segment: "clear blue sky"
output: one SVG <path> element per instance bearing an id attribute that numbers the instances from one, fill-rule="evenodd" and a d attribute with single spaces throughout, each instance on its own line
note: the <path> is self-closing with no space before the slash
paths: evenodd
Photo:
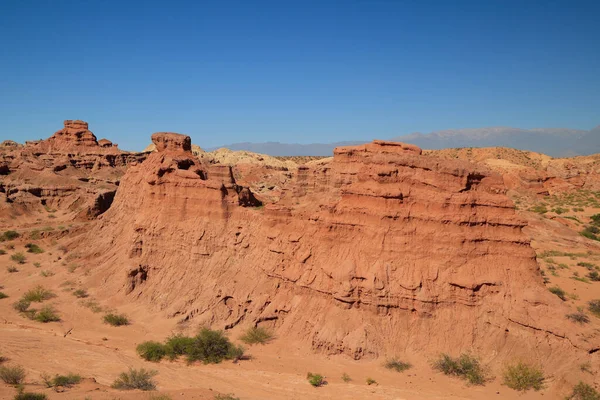
<path id="1" fill-rule="evenodd" d="M 445 1 L 324 1 L 127 1 L 7 0 L 0 2 L 0 139 L 24 140 L 46 138 L 61 127 L 64 119 L 85 119 L 98 138 L 107 137 L 126 149 L 139 150 L 148 143 L 151 132 L 172 131 L 190 134 L 194 143 L 207 147 L 241 141 L 324 142 L 391 137 L 417 131 L 488 126 L 592 128 L 600 123 L 600 1 L 513 1 L 509 0 Z"/>

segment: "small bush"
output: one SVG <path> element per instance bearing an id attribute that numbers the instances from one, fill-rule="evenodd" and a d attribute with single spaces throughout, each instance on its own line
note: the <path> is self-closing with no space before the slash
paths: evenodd
<path id="1" fill-rule="evenodd" d="M 89 308 L 93 313 L 98 313 L 103 311 L 103 308 L 94 300 L 90 299 L 82 302 L 80 303 L 85 307 Z"/>
<path id="2" fill-rule="evenodd" d="M 12 273 L 14 273 L 18 272 L 18 268 L 17 268 L 14 266 L 10 266 L 8 267 L 7 268 L 7 272 Z"/>
<path id="3" fill-rule="evenodd" d="M 313 374 L 309 372 L 307 375 L 307 379 L 310 384 L 314 387 L 319 387 L 325 384 L 325 381 L 323 376 L 319 374 Z"/>
<path id="4" fill-rule="evenodd" d="M 36 262 L 32 264 L 37 268 L 40 268 L 41 266 L 42 265 L 38 262 Z"/>
<path id="5" fill-rule="evenodd" d="M 8 253 L 3 249 L 0 249 L 0 255 L 4 255 Z"/>
<path id="6" fill-rule="evenodd" d="M 4 299 L 10 297 L 4 293 L 5 292 L 0 292 L 0 299 Z"/>
<path id="7" fill-rule="evenodd" d="M 127 317 L 123 314 L 119 314 L 109 313 L 104 316 L 104 322 L 112 326 L 120 326 L 129 325 L 129 321 Z"/>
<path id="8" fill-rule="evenodd" d="M 194 339 L 193 345 L 188 349 L 187 354 L 188 362 L 201 361 L 206 364 L 211 363 L 218 363 L 225 359 L 240 359 L 243 355 L 243 349 L 232 344 L 222 331 L 217 331 L 204 328 L 200 332 Z"/>
<path id="9" fill-rule="evenodd" d="M 0 369 L 0 377 L 6 384 L 13 385 L 17 385 L 22 384 L 25 378 L 26 374 L 25 370 L 19 366 L 2 366 Z"/>
<path id="10" fill-rule="evenodd" d="M 74 291 L 73 290 L 73 295 L 78 298 L 85 298 L 89 296 L 86 290 L 84 289 L 78 289 Z"/>
<path id="11" fill-rule="evenodd" d="M 347 383 L 351 381 L 352 381 L 351 377 L 346 373 L 343 373 L 341 378 L 343 381 L 343 382 Z"/>
<path id="12" fill-rule="evenodd" d="M 214 400 L 240 400 L 240 398 L 236 397 L 232 394 L 218 394 L 214 396 Z"/>
<path id="13" fill-rule="evenodd" d="M 156 384 L 152 378 L 159 372 L 152 370 L 147 370 L 143 369 L 138 370 L 130 368 L 128 372 L 121 373 L 111 386 L 112 388 L 124 390 L 130 390 L 137 389 L 147 391 L 156 389 Z"/>
<path id="14" fill-rule="evenodd" d="M 148 341 L 142 343 L 137 346 L 136 350 L 139 355 L 144 359 L 148 361 L 159 362 L 166 355 L 165 346 L 158 342 L 152 341 Z"/>
<path id="15" fill-rule="evenodd" d="M 564 290 L 557 286 L 553 286 L 555 287 L 549 288 L 549 291 L 559 297 L 561 300 L 566 301 L 566 293 Z"/>
<path id="16" fill-rule="evenodd" d="M 52 306 L 44 306 L 40 311 L 35 314 L 34 319 L 39 322 L 46 323 L 51 322 L 55 322 L 60 321 L 60 317 L 59 316 Z"/>
<path id="17" fill-rule="evenodd" d="M 3 242 L 4 240 L 8 241 L 16 239 L 21 235 L 16 231 L 12 230 L 8 230 L 10 231 L 5 231 L 3 235 L 2 236 Z"/>
<path id="18" fill-rule="evenodd" d="M 595 315 L 595 316 L 600 317 L 600 300 L 592 300 L 588 302 L 588 307 L 589 311 Z"/>
<path id="19" fill-rule="evenodd" d="M 40 285 L 26 292 L 22 297 L 22 299 L 31 302 L 42 302 L 50 299 L 56 296 L 52 291 L 46 289 Z"/>
<path id="20" fill-rule="evenodd" d="M 567 314 L 566 317 L 574 322 L 582 324 L 589 323 L 590 321 L 589 317 L 584 313 L 582 312 L 576 312 L 578 313 Z"/>
<path id="21" fill-rule="evenodd" d="M 53 378 L 46 374 L 41 375 L 42 380 L 43 380 L 47 387 L 70 387 L 79 383 L 82 379 L 80 375 L 70 373 L 67 375 L 57 375 Z"/>
<path id="22" fill-rule="evenodd" d="M 165 394 L 159 394 L 157 395 L 150 395 L 149 400 L 171 400 L 173 399 L 169 396 Z"/>
<path id="23" fill-rule="evenodd" d="M 13 254 L 10 256 L 11 260 L 18 263 L 19 264 L 23 264 L 26 262 L 26 258 L 24 254 L 20 252 Z"/>
<path id="24" fill-rule="evenodd" d="M 545 379 L 542 370 L 536 367 L 525 364 L 521 362 L 515 365 L 509 365 L 505 370 L 503 378 L 503 383 L 510 388 L 520 391 L 526 391 L 532 389 L 537 391 L 542 389 Z"/>
<path id="25" fill-rule="evenodd" d="M 441 371 L 446 375 L 455 376 L 467 380 L 470 384 L 477 385 L 483 385 L 486 379 L 484 371 L 478 360 L 474 357 L 464 353 L 457 358 L 453 358 L 446 354 L 442 354 L 440 359 L 434 363 L 434 369 Z"/>
<path id="26" fill-rule="evenodd" d="M 13 399 L 16 400 L 45 400 L 47 399 L 47 395 L 42 393 L 26 392 L 21 391 L 16 395 L 15 395 Z"/>
<path id="27" fill-rule="evenodd" d="M 594 271 L 589 272 L 587 276 L 591 281 L 596 281 L 594 282 L 600 281 L 600 274 L 599 272 L 594 270 Z"/>
<path id="28" fill-rule="evenodd" d="M 40 276 L 45 277 L 50 277 L 55 275 L 56 274 L 52 271 L 48 270 L 43 270 L 40 272 Z"/>
<path id="29" fill-rule="evenodd" d="M 412 366 L 410 363 L 406 363 L 394 358 L 395 359 L 390 359 L 385 362 L 384 365 L 385 368 L 394 370 L 398 372 L 402 372 L 407 370 L 411 368 Z"/>
<path id="30" fill-rule="evenodd" d="M 20 299 L 20 300 L 16 302 L 13 304 L 13 308 L 17 311 L 22 313 L 23 312 L 27 311 L 31 303 L 30 301 L 24 299 Z"/>
<path id="31" fill-rule="evenodd" d="M 580 381 L 573 389 L 572 394 L 565 399 L 569 400 L 600 400 L 600 393 L 595 389 L 591 386 Z"/>
<path id="32" fill-rule="evenodd" d="M 39 240 L 40 238 L 40 231 L 36 229 L 36 230 L 31 231 L 30 235 L 30 239 L 33 240 Z"/>
<path id="33" fill-rule="evenodd" d="M 243 342 L 250 345 L 255 344 L 265 344 L 272 340 L 273 336 L 271 332 L 263 328 L 259 327 L 250 327 L 240 338 Z"/>
<path id="34" fill-rule="evenodd" d="M 178 357 L 186 354 L 189 352 L 195 341 L 194 338 L 184 336 L 180 335 L 176 335 L 169 338 L 166 342 L 164 346 L 165 353 L 172 361 Z"/>
<path id="35" fill-rule="evenodd" d="M 27 252 L 35 254 L 40 254 L 44 252 L 44 250 L 36 244 L 32 243 L 29 243 L 24 246 L 27 248 Z"/>
<path id="36" fill-rule="evenodd" d="M 366 380 L 366 384 L 370 386 L 372 385 L 376 385 L 377 383 L 377 381 L 369 377 Z"/>

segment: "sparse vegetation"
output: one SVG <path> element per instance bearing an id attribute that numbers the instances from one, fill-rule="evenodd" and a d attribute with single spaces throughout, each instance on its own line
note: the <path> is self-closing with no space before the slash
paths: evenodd
<path id="1" fill-rule="evenodd" d="M 94 313 L 99 313 L 103 311 L 103 308 L 94 300 L 92 299 L 91 299 L 81 302 L 81 305 L 88 308 Z"/>
<path id="2" fill-rule="evenodd" d="M 510 388 L 520 391 L 526 391 L 532 389 L 537 391 L 542 389 L 545 379 L 542 371 L 540 368 L 520 362 L 518 364 L 506 366 L 503 376 L 503 383 Z"/>
<path id="3" fill-rule="evenodd" d="M 142 343 L 137 346 L 136 350 L 139 355 L 144 359 L 148 361 L 158 362 L 162 360 L 162 358 L 166 356 L 165 346 L 159 342 L 153 341 L 148 341 Z"/>
<path id="4" fill-rule="evenodd" d="M 36 229 L 36 230 L 31 231 L 30 236 L 29 236 L 31 240 L 39 240 L 40 238 L 40 231 Z"/>
<path id="5" fill-rule="evenodd" d="M 104 322 L 112 326 L 120 326 L 129 325 L 130 323 L 128 319 L 124 314 L 120 314 L 108 313 L 103 318 Z"/>
<path id="6" fill-rule="evenodd" d="M 33 243 L 29 243 L 25 245 L 25 248 L 27 248 L 27 252 L 35 254 L 40 254 L 44 252 L 44 250 L 36 244 Z"/>
<path id="7" fill-rule="evenodd" d="M 215 400 L 240 400 L 240 398 L 236 397 L 232 394 L 216 394 L 214 397 Z"/>
<path id="8" fill-rule="evenodd" d="M 592 374 L 592 367 L 590 362 L 587 362 L 580 364 L 580 369 L 582 372 L 586 372 Z"/>
<path id="9" fill-rule="evenodd" d="M 13 308 L 17 311 L 22 313 L 27 311 L 29 307 L 31 302 L 23 299 L 20 299 L 20 300 L 16 302 L 13 304 Z"/>
<path id="10" fill-rule="evenodd" d="M 550 288 L 549 287 L 549 291 L 559 297 L 561 300 L 566 301 L 566 293 L 564 290 L 557 286 L 555 286 Z"/>
<path id="11" fill-rule="evenodd" d="M 600 300 L 592 300 L 588 302 L 588 310 L 593 314 L 598 317 L 600 317 Z"/>
<path id="12" fill-rule="evenodd" d="M 7 254 L 5 250 L 4 249 L 0 249 L 0 255 L 4 255 Z"/>
<path id="13" fill-rule="evenodd" d="M 49 270 L 43 270 L 40 272 L 40 276 L 45 277 L 50 277 L 55 275 L 55 273 Z"/>
<path id="14" fill-rule="evenodd" d="M 37 268 L 40 268 L 41 266 L 42 265 L 38 262 L 36 262 L 32 264 Z"/>
<path id="15" fill-rule="evenodd" d="M 4 293 L 5 292 L 0 292 L 0 299 L 4 299 L 10 297 Z"/>
<path id="16" fill-rule="evenodd" d="M 574 313 L 568 314 L 565 316 L 572 321 L 581 324 L 589 323 L 590 321 L 589 317 L 586 314 L 582 312 L 578 312 Z"/>
<path id="17" fill-rule="evenodd" d="M 47 399 L 47 395 L 43 393 L 39 393 L 29 392 L 19 391 L 17 395 L 15 395 L 13 399 L 16 400 L 45 400 Z"/>
<path id="18" fill-rule="evenodd" d="M 454 358 L 446 354 L 442 354 L 440 358 L 433 365 L 434 369 L 444 373 L 446 375 L 455 376 L 468 381 L 470 384 L 477 385 L 483 385 L 486 380 L 486 374 L 478 359 L 468 354 L 461 354 L 458 358 Z"/>
<path id="19" fill-rule="evenodd" d="M 409 363 L 403 362 L 395 358 L 387 360 L 384 364 L 385 368 L 394 370 L 398 372 L 402 372 L 407 370 L 411 368 L 413 366 Z"/>
<path id="20" fill-rule="evenodd" d="M 73 295 L 78 298 L 85 298 L 89 296 L 86 290 L 84 289 L 78 289 L 74 291 L 73 290 Z"/>
<path id="21" fill-rule="evenodd" d="M 145 391 L 154 390 L 157 388 L 153 378 L 159 372 L 152 370 L 146 370 L 142 368 L 138 370 L 130 368 L 128 372 L 121 373 L 111 386 L 112 388 L 124 390 L 130 390 L 137 389 Z"/>
<path id="22" fill-rule="evenodd" d="M 273 336 L 271 332 L 264 328 L 258 327 L 252 327 L 247 329 L 244 335 L 239 338 L 245 343 L 250 345 L 255 344 L 265 344 L 272 340 Z"/>
<path id="23" fill-rule="evenodd" d="M 70 387 L 79 383 L 82 379 L 80 375 L 70 373 L 66 375 L 56 375 L 52 378 L 47 374 L 42 374 L 41 377 L 43 381 L 48 388 L 55 387 Z"/>
<path id="24" fill-rule="evenodd" d="M 325 381 L 323 376 L 319 374 L 314 374 L 310 372 L 307 375 L 307 379 L 310 384 L 314 387 L 319 387 L 325 384 Z"/>
<path id="25" fill-rule="evenodd" d="M 343 381 L 343 382 L 347 383 L 351 381 L 352 381 L 351 377 L 346 373 L 343 373 L 341 378 Z"/>
<path id="26" fill-rule="evenodd" d="M 31 302 L 42 302 L 50 299 L 56 296 L 52 291 L 46 289 L 42 286 L 38 286 L 33 289 L 31 289 L 25 293 L 22 297 L 22 299 Z"/>
<path id="27" fill-rule="evenodd" d="M 211 363 L 218 363 L 226 359 L 233 360 L 237 360 L 242 357 L 244 352 L 243 348 L 233 345 L 222 331 L 211 330 L 204 327 L 194 339 L 194 344 L 187 349 L 187 356 L 188 362 L 201 361 L 206 364 Z"/>
<path id="28" fill-rule="evenodd" d="M 0 237 L 0 242 L 5 241 L 9 241 L 17 239 L 20 235 L 17 231 L 11 230 L 7 231 L 5 231 Z"/>
<path id="29" fill-rule="evenodd" d="M 217 394 L 216 396 L 215 394 L 214 400 L 241 400 L 237 397 L 236 397 L 232 394 Z"/>
<path id="30" fill-rule="evenodd" d="M 10 258 L 11 258 L 11 260 L 18 263 L 19 264 L 24 264 L 26 261 L 26 257 L 23 253 L 19 252 L 18 253 L 12 254 Z"/>
<path id="31" fill-rule="evenodd" d="M 372 385 L 376 385 L 377 383 L 378 382 L 370 377 L 369 376 L 366 380 L 366 384 L 370 386 Z"/>
<path id="32" fill-rule="evenodd" d="M 22 384 L 25 378 L 26 374 L 25 370 L 20 366 L 0 366 L 0 377 L 6 384 L 13 385 L 17 385 Z"/>
<path id="33" fill-rule="evenodd" d="M 7 272 L 11 273 L 15 273 L 19 271 L 17 267 L 13 266 L 9 266 L 8 268 L 7 266 Z"/>
<path id="34" fill-rule="evenodd" d="M 36 321 L 44 323 L 61 321 L 59 316 L 53 307 L 48 305 L 49 306 L 44 306 L 40 311 L 36 312 L 34 316 L 33 317 Z"/>
<path id="35" fill-rule="evenodd" d="M 572 393 L 565 399 L 570 400 L 600 400 L 600 393 L 595 389 L 591 386 L 585 383 L 580 381 L 573 389 Z"/>

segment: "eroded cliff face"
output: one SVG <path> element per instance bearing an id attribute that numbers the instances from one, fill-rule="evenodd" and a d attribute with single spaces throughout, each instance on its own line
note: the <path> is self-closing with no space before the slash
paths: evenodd
<path id="1" fill-rule="evenodd" d="M 353 357 L 393 355 L 400 352 L 426 353 L 475 351 L 487 360 L 521 356 L 552 363 L 558 354 L 562 363 L 599 348 L 597 334 L 588 328 L 565 324 L 566 306 L 544 288 L 534 253 L 522 231 L 525 222 L 515 214 L 512 202 L 507 198 L 501 175 L 467 162 L 425 157 L 416 146 L 377 141 L 369 144 L 335 149 L 333 161 L 300 168 L 293 186 L 286 189 L 278 202 L 261 205 L 250 189 L 237 184 L 229 167 L 204 164 L 190 153 L 189 138 L 169 133 L 152 135 L 158 150 L 142 163 L 127 169 L 111 208 L 103 214 L 90 234 L 79 239 L 79 245 L 94 240 L 95 246 L 87 257 L 97 266 L 89 282 L 100 282 L 101 293 L 124 302 L 139 301 L 170 318 L 227 329 L 239 324 L 268 325 L 280 335 L 308 343 L 314 350 L 347 354 Z"/>
<path id="2" fill-rule="evenodd" d="M 98 142 L 94 134 L 88 130 L 87 122 L 76 120 L 66 120 L 63 128 L 44 141 L 29 142 L 24 146 L 8 144 L 0 147 L 0 191 L 4 200 L 0 205 L 0 215 L 6 217 L 40 212 L 45 206 L 47 210 L 59 210 L 69 214 L 73 218 L 87 218 L 94 217 L 106 210 L 117 189 L 118 183 L 128 164 L 142 161 L 147 155 L 123 152 L 109 141 L 104 139 Z"/>

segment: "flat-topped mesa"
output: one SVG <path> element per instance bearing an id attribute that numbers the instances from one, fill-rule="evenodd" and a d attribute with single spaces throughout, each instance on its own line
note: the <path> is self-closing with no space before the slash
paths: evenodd
<path id="1" fill-rule="evenodd" d="M 170 152 L 191 152 L 191 138 L 186 135 L 170 132 L 160 132 L 152 134 L 151 138 L 153 143 L 156 146 L 156 150 L 159 152 L 169 151 Z"/>
<path id="2" fill-rule="evenodd" d="M 88 123 L 80 120 L 64 120 L 64 128 L 54 133 L 48 140 L 51 143 L 59 147 L 70 146 L 75 146 L 98 147 L 97 137 L 88 129 Z"/>

